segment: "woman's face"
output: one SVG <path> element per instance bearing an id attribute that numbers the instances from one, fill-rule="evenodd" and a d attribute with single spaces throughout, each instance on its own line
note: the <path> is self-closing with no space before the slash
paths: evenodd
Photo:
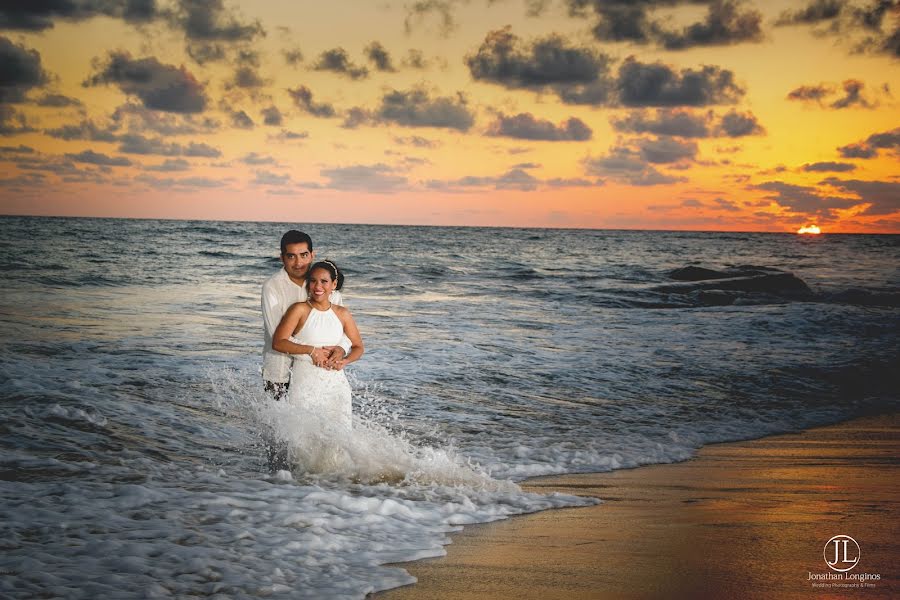
<path id="1" fill-rule="evenodd" d="M 329 271 L 322 268 L 316 268 L 309 274 L 308 285 L 308 293 L 311 300 L 316 301 L 327 300 L 334 289 L 335 283 Z"/>

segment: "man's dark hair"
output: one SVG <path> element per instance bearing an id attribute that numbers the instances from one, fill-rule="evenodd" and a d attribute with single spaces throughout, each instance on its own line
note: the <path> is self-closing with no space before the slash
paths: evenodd
<path id="1" fill-rule="evenodd" d="M 313 250 L 313 244 L 309 235 L 303 232 L 295 230 L 289 230 L 282 236 L 280 244 L 281 253 L 283 256 L 286 252 L 286 248 L 288 245 L 300 243 L 306 243 L 310 252 Z"/>

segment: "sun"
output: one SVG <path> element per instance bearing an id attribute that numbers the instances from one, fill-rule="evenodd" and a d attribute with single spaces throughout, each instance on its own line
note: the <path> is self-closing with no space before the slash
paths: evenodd
<path id="1" fill-rule="evenodd" d="M 803 226 L 797 230 L 797 234 L 805 234 L 816 235 L 821 234 L 820 228 L 814 224 Z"/>

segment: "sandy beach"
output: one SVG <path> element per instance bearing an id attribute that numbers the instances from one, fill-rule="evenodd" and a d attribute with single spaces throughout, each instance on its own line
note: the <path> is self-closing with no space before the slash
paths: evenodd
<path id="1" fill-rule="evenodd" d="M 524 488 L 544 493 L 559 492 L 600 497 L 604 502 L 594 507 L 548 511 L 468 528 L 453 537 L 446 557 L 402 564 L 420 583 L 374 595 L 380 599 L 471 599 L 738 598 L 886 598 L 898 595 L 900 468 L 900 414 L 862 418 L 846 423 L 751 441 L 706 446 L 690 461 L 596 474 L 541 478 L 528 481 Z M 858 564 L 840 578 L 824 561 L 826 545 L 833 536 L 848 535 L 859 544 Z M 846 559 L 856 558 L 852 545 Z"/>

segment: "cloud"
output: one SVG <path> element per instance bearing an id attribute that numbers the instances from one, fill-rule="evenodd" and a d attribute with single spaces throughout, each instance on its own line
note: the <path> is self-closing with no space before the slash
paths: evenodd
<path id="1" fill-rule="evenodd" d="M 337 73 L 355 79 L 365 79 L 368 75 L 368 70 L 364 67 L 358 66 L 351 63 L 347 54 L 343 48 L 338 47 L 330 50 L 324 51 L 312 68 L 318 71 L 328 71 Z"/>
<path id="2" fill-rule="evenodd" d="M 553 35 L 525 44 L 507 28 L 489 32 L 477 51 L 466 56 L 465 60 L 474 79 L 492 82 L 512 89 L 519 88 L 539 89 L 550 86 L 565 86 L 590 84 L 598 81 L 610 62 L 607 57 L 589 48 L 570 45 L 562 36 Z"/>
<path id="3" fill-rule="evenodd" d="M 258 185 L 283 186 L 289 184 L 291 179 L 290 175 L 284 174 L 284 175 L 265 170 L 259 170 L 255 172 L 255 177 L 252 183 Z"/>
<path id="4" fill-rule="evenodd" d="M 393 72 L 397 71 L 393 64 L 388 52 L 380 42 L 374 41 L 365 47 L 364 51 L 369 61 L 373 63 L 378 71 L 387 72 Z"/>
<path id="5" fill-rule="evenodd" d="M 886 150 L 895 154 L 900 155 L 900 127 L 895 129 L 870 135 L 866 140 L 837 148 L 843 158 L 862 158 L 866 159 L 878 156 L 881 150 Z"/>
<path id="6" fill-rule="evenodd" d="M 118 85 L 122 92 L 131 95 L 137 96 L 147 108 L 178 113 L 198 113 L 205 109 L 207 102 L 203 86 L 185 68 L 161 63 L 155 58 L 132 59 L 127 51 L 115 51 L 110 53 L 106 61 L 95 61 L 95 73 L 84 82 L 85 87 L 112 83 Z"/>
<path id="7" fill-rule="evenodd" d="M 407 34 L 411 33 L 414 27 L 421 23 L 431 14 L 437 14 L 439 19 L 439 34 L 443 37 L 449 36 L 458 26 L 453 15 L 452 6 L 454 2 L 451 0 L 418 0 L 410 5 L 404 5 L 407 11 L 404 23 L 405 30 Z"/>
<path id="8" fill-rule="evenodd" d="M 802 170 L 806 172 L 846 172 L 856 170 L 856 165 L 851 163 L 835 162 L 830 162 L 826 161 L 824 162 L 808 163 L 802 166 Z"/>
<path id="9" fill-rule="evenodd" d="M 440 146 L 440 142 L 427 139 L 419 136 L 399 137 L 394 136 L 393 140 L 396 144 L 405 145 L 409 145 L 421 148 L 436 148 Z"/>
<path id="10" fill-rule="evenodd" d="M 509 137 L 519 139 L 550 141 L 585 141 L 591 139 L 593 132 L 584 122 L 574 116 L 556 126 L 549 120 L 538 119 L 530 113 L 522 113 L 512 116 L 506 116 L 501 113 L 497 118 L 488 128 L 487 135 Z"/>
<path id="11" fill-rule="evenodd" d="M 177 8 L 169 15 L 172 23 L 184 31 L 186 37 L 191 41 L 210 42 L 217 41 L 234 42 L 243 41 L 248 42 L 259 36 L 265 35 L 265 31 L 259 22 L 242 22 L 237 16 L 226 9 L 222 0 L 178 0 Z"/>
<path id="12" fill-rule="evenodd" d="M 588 158 L 583 161 L 585 169 L 588 174 L 600 177 L 608 177 L 616 181 L 636 186 L 648 186 L 668 184 L 686 181 L 686 178 L 678 177 L 662 173 L 647 162 L 640 149 L 619 146 L 613 148 L 608 155 L 597 158 Z"/>
<path id="13" fill-rule="evenodd" d="M 734 74 L 729 70 L 707 65 L 698 70 L 684 69 L 679 72 L 662 63 L 644 64 L 629 56 L 620 67 L 617 83 L 620 102 L 626 106 L 702 106 L 718 104 L 730 104 L 735 102 L 746 93 L 734 80 Z"/>
<path id="14" fill-rule="evenodd" d="M 190 163 L 183 159 L 177 158 L 179 159 L 167 159 L 161 164 L 144 167 L 146 171 L 159 172 L 178 172 L 190 170 Z"/>
<path id="15" fill-rule="evenodd" d="M 76 154 L 66 154 L 65 157 L 73 161 L 97 165 L 112 166 L 129 166 L 133 163 L 128 159 L 124 157 L 111 157 L 107 155 L 90 150 L 86 150 Z"/>
<path id="16" fill-rule="evenodd" d="M 304 59 L 303 53 L 300 49 L 295 47 L 296 48 L 282 49 L 281 53 L 286 63 L 290 66 L 296 66 L 300 64 Z"/>
<path id="17" fill-rule="evenodd" d="M 299 86 L 298 88 L 287 90 L 297 107 L 310 114 L 317 117 L 327 118 L 334 117 L 336 112 L 332 104 L 324 103 L 315 103 L 313 100 L 313 92 L 306 86 Z"/>
<path id="18" fill-rule="evenodd" d="M 119 140 L 119 135 L 112 129 L 99 127 L 91 119 L 86 119 L 77 124 L 64 125 L 55 129 L 44 130 L 45 134 L 51 137 L 68 141 L 73 140 L 86 140 L 106 142 L 114 142 Z"/>
<path id="19" fill-rule="evenodd" d="M 779 26 L 784 26 L 805 24 L 806 25 L 812 25 L 831 20 L 839 17 L 844 6 L 843 0 L 812 0 L 806 7 L 792 11 L 788 10 L 784 10 L 774 25 Z"/>
<path id="20" fill-rule="evenodd" d="M 217 158 L 221 156 L 221 152 L 217 149 L 204 143 L 191 142 L 186 145 L 175 142 L 167 142 L 159 138 L 148 138 L 139 134 L 123 134 L 120 138 L 119 151 L 128 154 L 196 157 Z"/>
<path id="21" fill-rule="evenodd" d="M 262 109 L 261 114 L 264 120 L 264 125 L 277 126 L 283 125 L 283 116 L 279 109 L 273 105 L 266 108 Z"/>
<path id="22" fill-rule="evenodd" d="M 718 129 L 719 132 L 725 136 L 734 138 L 752 135 L 761 135 L 765 134 L 765 130 L 759 123 L 756 117 L 751 112 L 739 113 L 733 110 L 722 116 Z"/>
<path id="23" fill-rule="evenodd" d="M 421 50 L 413 49 L 409 49 L 407 55 L 407 56 L 402 59 L 402 66 L 413 69 L 426 69 L 429 65 L 429 61 L 425 58 L 424 54 Z"/>
<path id="24" fill-rule="evenodd" d="M 110 117 L 112 123 L 109 129 L 124 128 L 133 133 L 152 131 L 164 136 L 208 134 L 216 132 L 221 126 L 221 122 L 209 117 L 202 117 L 191 114 L 164 112 L 149 109 L 139 104 L 129 102 L 116 108 Z"/>
<path id="25" fill-rule="evenodd" d="M 900 182 L 890 181 L 840 180 L 831 176 L 821 182 L 837 189 L 841 192 L 855 194 L 859 200 L 854 200 L 855 204 L 865 203 L 869 205 L 862 214 L 871 215 L 887 215 L 897 213 L 900 209 Z"/>
<path id="26" fill-rule="evenodd" d="M 184 188 L 189 191 L 193 188 L 199 188 L 204 189 L 221 187 L 227 184 L 226 180 L 213 179 L 205 177 L 188 177 L 179 179 L 171 178 L 161 178 L 150 175 L 142 174 L 134 178 L 135 181 L 146 184 L 152 187 L 160 189 L 180 188 Z"/>
<path id="27" fill-rule="evenodd" d="M 700 114 L 682 109 L 657 109 L 654 116 L 644 110 L 631 112 L 623 118 L 612 118 L 611 123 L 616 130 L 624 132 L 639 133 L 653 133 L 651 134 L 694 138 L 704 138 L 712 135 L 712 129 L 711 122 L 712 114 L 708 112 Z"/>
<path id="28" fill-rule="evenodd" d="M 9 136 L 24 133 L 28 133 L 36 131 L 33 127 L 29 125 L 26 116 L 11 106 L 0 103 L 0 136 Z"/>
<path id="29" fill-rule="evenodd" d="M 261 155 L 256 152 L 250 152 L 239 159 L 242 163 L 250 165 L 272 165 L 277 164 L 277 160 L 271 156 L 265 156 Z"/>
<path id="30" fill-rule="evenodd" d="M 247 89 L 258 89 L 266 86 L 268 82 L 259 75 L 256 67 L 247 65 L 243 65 L 238 67 L 235 71 L 233 76 L 230 81 L 226 83 L 226 89 L 234 88 Z"/>
<path id="31" fill-rule="evenodd" d="M 374 118 L 381 122 L 411 127 L 430 127 L 454 129 L 460 131 L 468 131 L 474 123 L 474 115 L 468 108 L 464 96 L 431 98 L 427 90 L 420 86 L 407 91 L 392 90 L 383 96 L 380 107 L 375 111 Z"/>
<path id="32" fill-rule="evenodd" d="M 838 109 L 846 108 L 851 106 L 858 105 L 865 108 L 871 108 L 874 106 L 868 101 L 862 97 L 861 93 L 864 87 L 864 83 L 860 81 L 851 79 L 843 82 L 843 87 L 845 96 L 836 100 L 831 104 L 831 108 Z"/>
<path id="33" fill-rule="evenodd" d="M 231 111 L 232 124 L 234 127 L 242 129 L 251 129 L 255 127 L 255 124 L 251 117 L 243 110 Z"/>
<path id="34" fill-rule="evenodd" d="M 824 98 L 833 93 L 833 88 L 824 84 L 812 86 L 801 86 L 789 92 L 787 96 L 787 100 L 804 101 L 810 101 L 821 102 Z"/>
<path id="35" fill-rule="evenodd" d="M 340 190 L 353 190 L 374 193 L 387 193 L 395 191 L 407 185 L 407 179 L 403 176 L 394 174 L 394 169 L 382 163 L 371 165 L 360 165 L 322 169 L 319 173 L 330 181 L 324 186 Z"/>
<path id="36" fill-rule="evenodd" d="M 81 107 L 83 104 L 79 99 L 59 94 L 48 93 L 34 101 L 37 106 L 59 108 L 63 108 L 73 106 Z"/>
<path id="37" fill-rule="evenodd" d="M 52 28 L 55 20 L 80 21 L 99 16 L 106 16 L 119 18 L 131 23 L 141 23 L 150 21 L 158 16 L 154 0 L 129 0 L 125 2 L 111 2 L 84 0 L 53 0 L 31 1 L 6 2 L 0 4 L 0 29 L 10 29 L 28 31 L 41 31 Z"/>
<path id="38" fill-rule="evenodd" d="M 291 141 L 308 138 L 309 136 L 308 132 L 295 132 L 283 129 L 278 133 L 279 134 L 270 137 L 270 139 L 275 139 L 281 141 Z"/>
<path id="39" fill-rule="evenodd" d="M 653 139 L 641 139 L 637 141 L 637 146 L 642 158 L 649 163 L 659 164 L 672 163 L 694 158 L 698 150 L 696 143 L 691 141 L 681 141 L 671 137 L 661 137 Z"/>
<path id="40" fill-rule="evenodd" d="M 41 56 L 37 51 L 11 42 L 8 38 L 0 36 L 0 103 L 15 103 L 24 101 L 26 93 L 30 90 L 45 85 L 49 79 L 41 64 Z"/>
<path id="41" fill-rule="evenodd" d="M 775 202 L 782 207 L 794 212 L 829 217 L 834 210 L 845 209 L 861 204 L 858 199 L 850 199 L 836 196 L 824 195 L 815 187 L 795 185 L 779 181 L 769 181 L 751 187 L 760 190 L 774 192 L 766 198 Z"/>
<path id="42" fill-rule="evenodd" d="M 0 155 L 6 155 L 33 154 L 37 151 L 34 148 L 20 144 L 21 145 L 15 146 L 0 146 Z"/>
<path id="43" fill-rule="evenodd" d="M 752 9 L 740 12 L 739 3 L 732 0 L 714 0 L 708 8 L 708 13 L 704 21 L 690 25 L 679 32 L 669 31 L 660 31 L 659 37 L 663 45 L 670 50 L 679 50 L 701 46 L 714 46 L 731 45 L 743 42 L 760 42 L 763 38 L 761 26 L 762 16 L 759 11 Z"/>
<path id="44" fill-rule="evenodd" d="M 534 191 L 540 188 L 546 188 L 587 187 L 603 185 L 602 182 L 580 178 L 558 178 L 543 180 L 532 175 L 524 169 L 533 167 L 515 166 L 501 175 L 495 176 L 467 176 L 453 180 L 428 180 L 425 184 L 430 189 L 450 192 L 463 190 L 467 188 L 490 188 L 501 190 Z"/>
<path id="45" fill-rule="evenodd" d="M 359 107 L 352 107 L 346 112 L 344 121 L 341 125 L 343 128 L 354 129 L 366 124 L 377 122 L 370 110 Z"/>

